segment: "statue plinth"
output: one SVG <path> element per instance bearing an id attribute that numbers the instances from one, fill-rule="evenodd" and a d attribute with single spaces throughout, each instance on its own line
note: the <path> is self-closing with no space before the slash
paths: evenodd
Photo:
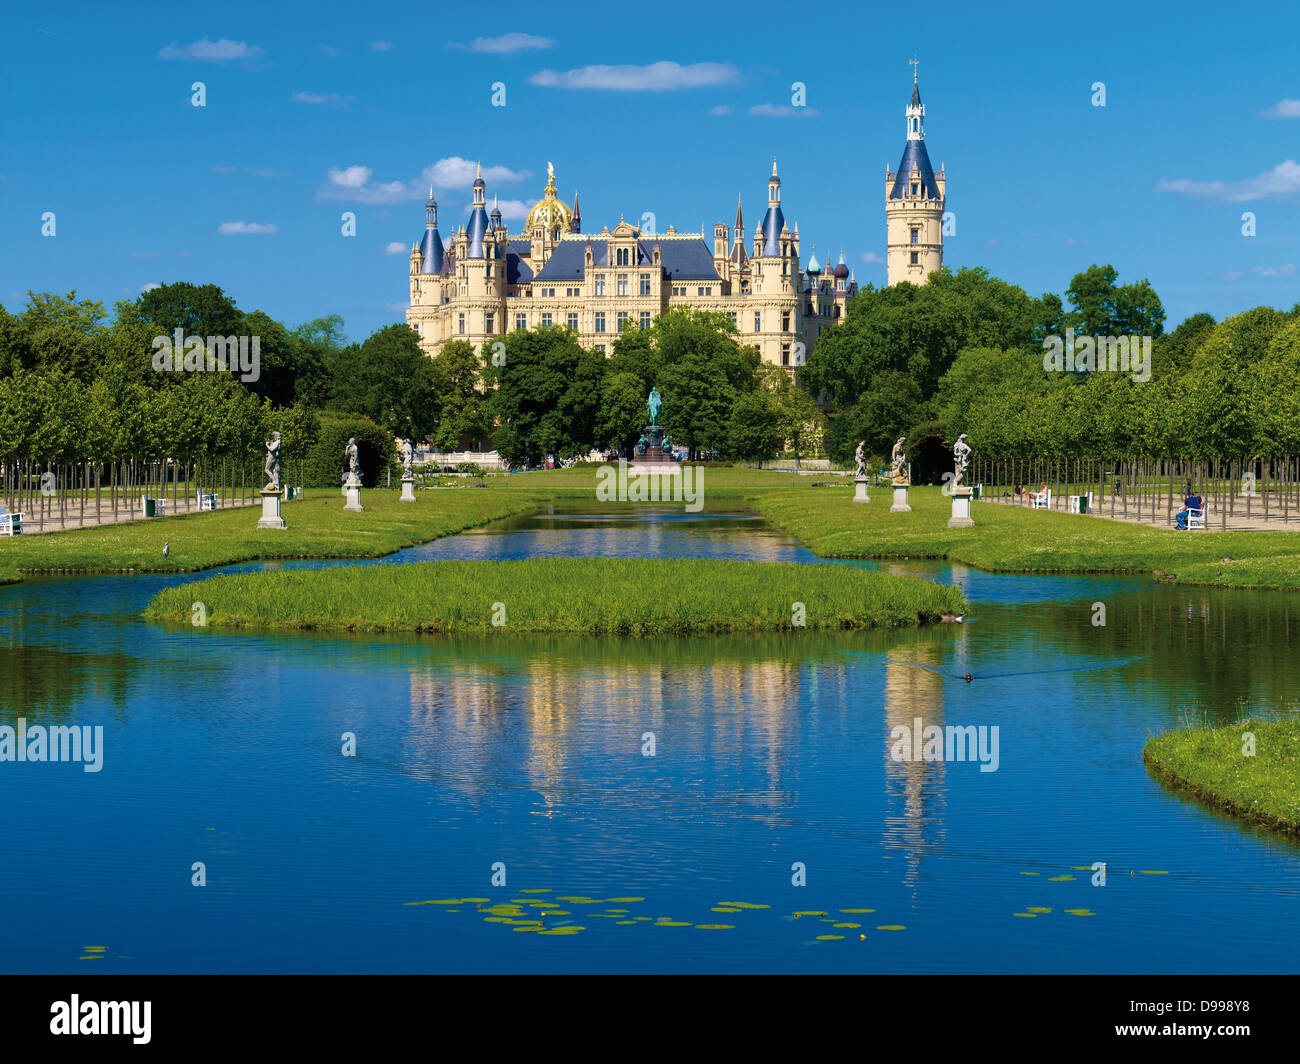
<path id="1" fill-rule="evenodd" d="M 363 512 L 363 507 L 360 499 L 361 483 L 354 473 L 344 483 L 343 488 L 346 499 L 344 511 Z"/>
<path id="2" fill-rule="evenodd" d="M 860 475 L 855 478 L 855 489 L 854 502 L 859 503 L 870 503 L 867 488 L 867 479 L 865 475 Z"/>
<path id="3" fill-rule="evenodd" d="M 642 453 L 634 452 L 632 464 L 634 467 L 653 466 L 671 466 L 676 467 L 677 463 L 670 450 L 665 452 L 662 445 L 664 429 L 658 426 L 646 426 L 643 433 L 647 442 L 646 450 Z"/>
<path id="4" fill-rule="evenodd" d="M 399 502 L 416 502 L 414 491 L 414 478 L 411 476 L 404 476 L 401 482 L 402 486 L 402 491 Z"/>
<path id="5" fill-rule="evenodd" d="M 947 524 L 950 528 L 972 527 L 974 523 L 970 515 L 970 508 L 972 491 L 969 486 L 961 485 L 952 488 L 952 515 Z"/>
<path id="6" fill-rule="evenodd" d="M 913 512 L 908 502 L 908 491 L 910 484 L 905 481 L 900 483 L 896 480 L 893 486 L 893 503 L 890 513 L 903 512 Z"/>
<path id="7" fill-rule="evenodd" d="M 264 528 L 283 530 L 288 527 L 281 515 L 281 506 L 282 496 L 280 490 L 272 485 L 268 485 L 261 491 L 262 507 L 262 514 L 257 526 L 260 530 Z"/>

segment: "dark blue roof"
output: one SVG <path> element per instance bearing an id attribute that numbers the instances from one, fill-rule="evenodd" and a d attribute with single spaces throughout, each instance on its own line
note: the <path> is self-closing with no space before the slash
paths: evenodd
<path id="1" fill-rule="evenodd" d="M 713 264 L 712 252 L 701 238 L 665 238 L 659 242 L 662 269 L 669 278 L 675 280 L 721 280 Z M 558 244 L 544 266 L 533 279 L 540 282 L 580 280 L 584 278 L 586 241 L 578 240 L 564 240 Z M 643 267 L 652 263 L 654 240 L 641 239 L 638 243 L 637 267 Z M 593 266 L 607 266 L 607 244 L 602 240 L 592 240 Z"/>
<path id="2" fill-rule="evenodd" d="M 531 251 L 531 240 L 527 238 L 515 238 L 508 241 L 509 251 L 519 255 L 529 255 Z"/>
<path id="3" fill-rule="evenodd" d="M 762 228 L 764 239 L 763 255 L 768 256 L 776 256 L 781 254 L 780 235 L 785 223 L 781 210 L 779 205 L 770 205 L 764 219 Z"/>
<path id="4" fill-rule="evenodd" d="M 444 247 L 437 229 L 432 227 L 426 229 L 420 242 L 421 274 L 437 274 L 442 270 L 444 255 Z"/>
<path id="5" fill-rule="evenodd" d="M 489 223 L 485 208 L 481 205 L 474 208 L 471 214 L 467 228 L 469 243 L 467 258 L 485 258 L 484 239 L 489 229 Z"/>
<path id="6" fill-rule="evenodd" d="M 511 242 L 511 249 L 507 253 L 506 259 L 507 283 L 511 285 L 529 283 L 535 278 L 530 266 L 512 249 L 515 242 Z"/>
<path id="7" fill-rule="evenodd" d="M 936 199 L 940 198 L 932 167 L 923 141 L 909 139 L 899 165 L 889 199 L 903 199 L 914 168 L 920 169 L 920 193 L 924 198 Z"/>

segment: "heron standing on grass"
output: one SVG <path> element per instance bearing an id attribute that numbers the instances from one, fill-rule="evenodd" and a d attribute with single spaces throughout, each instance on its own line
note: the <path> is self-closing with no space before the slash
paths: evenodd
<path id="1" fill-rule="evenodd" d="M 169 555 L 169 541 L 165 541 L 162 553 L 165 558 Z"/>

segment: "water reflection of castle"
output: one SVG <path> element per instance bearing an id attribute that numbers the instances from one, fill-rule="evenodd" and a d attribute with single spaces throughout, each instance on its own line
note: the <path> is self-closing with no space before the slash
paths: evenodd
<path id="1" fill-rule="evenodd" d="M 403 744 L 403 764 L 417 776 L 434 766 L 446 784 L 472 798 L 491 791 L 504 774 L 537 790 L 549 807 L 560 792 L 582 783 L 584 763 L 596 758 L 640 758 L 643 733 L 654 732 L 659 747 L 666 743 L 726 774 L 743 777 L 745 797 L 787 805 L 791 797 L 781 792 L 784 765 L 798 745 L 805 722 L 798 710 L 801 665 L 785 660 L 696 662 L 661 664 L 639 662 L 568 664 L 541 657 L 505 668 L 467 663 L 443 670 L 412 670 L 410 730 Z"/>
<path id="2" fill-rule="evenodd" d="M 923 725 L 944 725 L 942 675 L 908 662 L 939 667 L 943 650 L 939 644 L 918 642 L 896 645 L 886 652 L 884 743 L 886 804 L 884 837 L 886 845 L 902 851 L 907 865 L 904 880 L 915 888 L 925 852 L 944 839 L 943 809 L 946 803 L 945 761 L 894 761 L 892 755 L 891 729 L 901 726 L 912 732 L 919 717 Z"/>

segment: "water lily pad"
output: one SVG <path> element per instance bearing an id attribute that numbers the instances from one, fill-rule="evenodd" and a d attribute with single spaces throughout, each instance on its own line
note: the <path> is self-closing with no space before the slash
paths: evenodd
<path id="1" fill-rule="evenodd" d="M 713 907 L 711 911 L 720 913 L 733 914 L 741 912 L 744 910 L 732 907 Z"/>
<path id="2" fill-rule="evenodd" d="M 718 902 L 718 905 L 737 909 L 768 909 L 772 907 L 767 904 L 727 901 Z"/>
<path id="3" fill-rule="evenodd" d="M 563 910 L 547 909 L 540 911 L 539 915 L 546 916 L 564 916 L 571 915 L 571 911 Z"/>
<path id="4" fill-rule="evenodd" d="M 1052 912 L 1051 907 L 1027 907 L 1028 912 L 1036 914 L 1047 914 Z"/>
<path id="5" fill-rule="evenodd" d="M 1139 874 L 1148 875 L 1165 875 L 1170 873 L 1165 870 L 1139 870 Z"/>
<path id="6" fill-rule="evenodd" d="M 551 936 L 567 936 L 576 934 L 586 929 L 585 927 L 571 925 L 562 927 L 538 931 L 537 934 Z"/>
<path id="7" fill-rule="evenodd" d="M 1036 876 L 1041 873 L 1030 871 L 1021 871 L 1019 874 L 1027 876 Z"/>
<path id="8" fill-rule="evenodd" d="M 862 924 L 850 922 L 840 922 L 833 925 L 837 928 L 850 928 L 855 929 L 861 927 Z"/>
<path id="9" fill-rule="evenodd" d="M 618 903 L 632 903 L 641 902 L 645 900 L 643 897 L 618 897 L 606 899 L 607 902 Z"/>
<path id="10" fill-rule="evenodd" d="M 79 957 L 80 960 L 95 959 L 104 959 L 104 954 L 100 953 L 96 953 L 92 954 L 87 954 Z"/>
<path id="11" fill-rule="evenodd" d="M 838 911 L 842 913 L 851 914 L 868 914 L 876 911 L 875 909 L 869 908 L 844 908 Z"/>
<path id="12" fill-rule="evenodd" d="M 689 922 L 674 921 L 665 919 L 661 919 L 655 922 L 655 926 L 684 927 L 689 927 L 693 925 Z"/>
<path id="13" fill-rule="evenodd" d="M 517 926 L 511 929 L 516 932 L 536 932 L 541 933 L 544 925 L 536 924 L 535 925 L 525 926 Z"/>
<path id="14" fill-rule="evenodd" d="M 735 929 L 733 925 L 711 924 L 698 924 L 694 926 L 698 929 L 715 930 L 720 930 Z"/>
<path id="15" fill-rule="evenodd" d="M 485 922 L 513 923 L 513 919 L 509 917 L 492 915 L 484 917 Z"/>
<path id="16" fill-rule="evenodd" d="M 460 899 L 460 902 L 465 904 L 474 903 L 482 904 L 490 902 L 491 898 L 481 897 L 468 897 Z"/>
<path id="17" fill-rule="evenodd" d="M 1022 912 L 1013 914 L 1013 915 L 1017 917 L 1030 918 L 1036 918 L 1037 914 L 1030 912 Z"/>
<path id="18" fill-rule="evenodd" d="M 797 911 L 793 914 L 797 918 L 809 916 L 824 917 L 828 915 L 825 911 Z"/>
<path id="19" fill-rule="evenodd" d="M 901 931 L 906 929 L 905 925 L 882 925 L 877 927 L 877 930 L 892 931 Z"/>
<path id="20" fill-rule="evenodd" d="M 551 888 L 524 888 L 519 892 L 526 894 L 534 894 L 547 893 L 551 891 Z"/>
<path id="21" fill-rule="evenodd" d="M 1062 875 L 1064 876 L 1050 877 L 1049 881 L 1071 881 L 1076 880 L 1077 877 Z"/>
<path id="22" fill-rule="evenodd" d="M 834 935 L 829 934 L 816 936 L 816 941 L 824 941 L 843 940 L 845 936 L 841 935 Z"/>
<path id="23" fill-rule="evenodd" d="M 458 905 L 462 903 L 462 899 L 437 899 L 433 900 L 419 901 L 403 903 L 408 906 L 431 905 Z"/>
<path id="24" fill-rule="evenodd" d="M 1064 911 L 1072 915 L 1083 916 L 1092 916 L 1097 914 L 1087 909 L 1068 909 Z"/>

